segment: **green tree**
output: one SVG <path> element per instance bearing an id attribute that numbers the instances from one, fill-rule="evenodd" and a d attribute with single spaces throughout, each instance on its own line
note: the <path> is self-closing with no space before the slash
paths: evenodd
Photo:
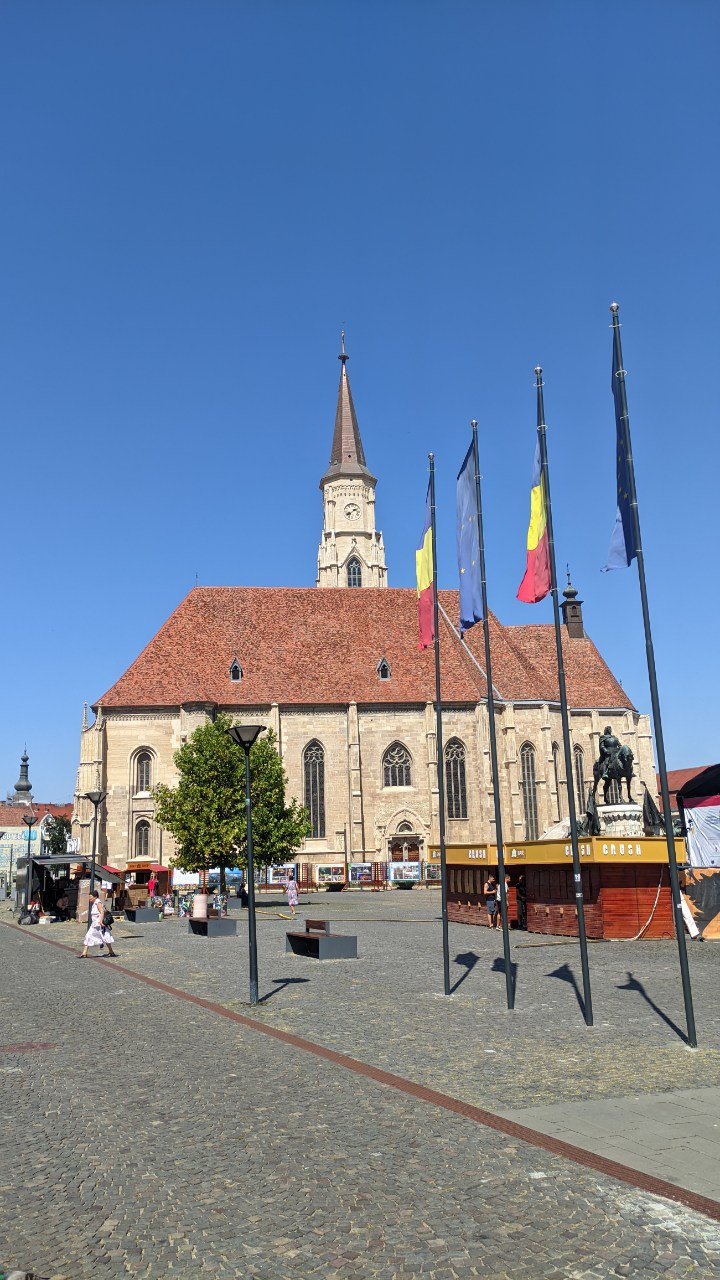
<path id="1" fill-rule="evenodd" d="M 230 738 L 227 731 L 232 723 L 230 716 L 220 713 L 214 721 L 200 726 L 173 757 L 179 776 L 177 787 L 158 785 L 154 790 L 156 821 L 173 835 L 179 847 L 173 865 L 190 872 L 205 872 L 213 866 L 220 866 L 221 887 L 225 888 L 225 869 L 230 866 L 246 866 L 245 758 L 243 752 Z M 251 791 L 254 853 L 258 863 L 274 865 L 287 860 L 310 830 L 307 812 L 294 800 L 287 804 L 285 798 L 286 778 L 273 733 L 255 742 L 250 753 Z"/>
<path id="2" fill-rule="evenodd" d="M 43 840 L 46 847 L 54 857 L 66 854 L 66 839 L 71 833 L 71 820 L 64 816 L 51 816 L 43 826 Z"/>

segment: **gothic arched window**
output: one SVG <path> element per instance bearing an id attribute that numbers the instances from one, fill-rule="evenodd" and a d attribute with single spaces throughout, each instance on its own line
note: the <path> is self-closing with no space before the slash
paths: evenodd
<path id="1" fill-rule="evenodd" d="M 466 775 L 465 765 L 466 753 L 462 742 L 456 738 L 451 738 L 444 751 L 445 762 L 446 801 L 448 819 L 466 819 L 468 815 L 467 810 Z"/>
<path id="2" fill-rule="evenodd" d="M 149 846 L 150 826 L 149 822 L 143 820 L 138 823 L 135 830 L 134 855 L 137 858 L 149 859 Z"/>
<path id="3" fill-rule="evenodd" d="M 311 837 L 317 839 L 325 837 L 324 759 L 324 751 L 319 741 L 315 740 L 308 744 L 303 754 L 304 776 L 305 804 L 309 814 L 311 825 Z"/>
<path id="4" fill-rule="evenodd" d="M 559 822 L 563 816 L 563 812 L 560 775 L 560 749 L 558 743 L 552 743 L 552 756 L 556 796 L 557 816 Z"/>
<path id="5" fill-rule="evenodd" d="M 580 814 L 585 812 L 586 799 L 585 794 L 584 755 L 583 749 L 579 746 L 575 746 L 574 751 L 574 763 L 576 790 L 576 796 L 577 812 Z"/>
<path id="6" fill-rule="evenodd" d="M 536 840 L 538 835 L 537 793 L 535 751 L 530 743 L 524 743 L 520 750 L 521 780 L 525 825 L 525 840 Z"/>
<path id="7" fill-rule="evenodd" d="M 383 786 L 388 787 L 411 787 L 411 758 L 407 749 L 403 744 L 396 742 L 389 747 L 383 758 Z"/>
<path id="8" fill-rule="evenodd" d="M 347 586 L 350 588 L 358 588 L 362 587 L 362 569 L 360 561 L 357 557 L 352 557 L 347 563 Z"/>
<path id="9" fill-rule="evenodd" d="M 136 779 L 135 792 L 140 793 L 149 792 L 151 788 L 151 770 L 152 758 L 149 752 L 145 751 L 139 754 L 136 759 Z"/>

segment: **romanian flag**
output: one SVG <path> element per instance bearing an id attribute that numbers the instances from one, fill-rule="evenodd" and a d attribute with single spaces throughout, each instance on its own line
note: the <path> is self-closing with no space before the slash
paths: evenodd
<path id="1" fill-rule="evenodd" d="M 420 638 L 419 649 L 426 649 L 434 640 L 434 600 L 432 524 L 431 515 L 431 491 L 428 485 L 425 520 L 416 553 L 416 564 L 419 632 Z"/>
<path id="2" fill-rule="evenodd" d="M 517 593 L 517 599 L 529 603 L 536 603 L 543 599 L 551 590 L 551 580 L 547 523 L 547 515 L 542 474 L 540 442 L 538 438 L 534 462 L 531 489 L 531 505 L 530 520 L 527 537 L 527 565 L 525 574 Z"/>

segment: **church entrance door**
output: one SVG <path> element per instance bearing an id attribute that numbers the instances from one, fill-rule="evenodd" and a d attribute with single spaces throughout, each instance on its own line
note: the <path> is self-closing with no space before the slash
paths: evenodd
<path id="1" fill-rule="evenodd" d="M 397 862 L 418 862 L 420 859 L 420 845 L 418 837 L 395 837 L 390 842 L 390 861 Z"/>

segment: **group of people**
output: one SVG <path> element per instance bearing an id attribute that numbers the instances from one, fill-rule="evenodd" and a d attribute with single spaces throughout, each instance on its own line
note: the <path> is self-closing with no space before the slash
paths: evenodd
<path id="1" fill-rule="evenodd" d="M 491 929 L 501 927 L 501 908 L 499 880 L 494 873 L 489 872 L 484 885 L 485 903 Z M 517 908 L 518 926 L 522 931 L 527 929 L 526 881 L 524 872 L 521 872 L 515 885 Z M 505 884 L 506 902 L 508 892 L 511 886 L 510 876 L 505 873 Z"/>

